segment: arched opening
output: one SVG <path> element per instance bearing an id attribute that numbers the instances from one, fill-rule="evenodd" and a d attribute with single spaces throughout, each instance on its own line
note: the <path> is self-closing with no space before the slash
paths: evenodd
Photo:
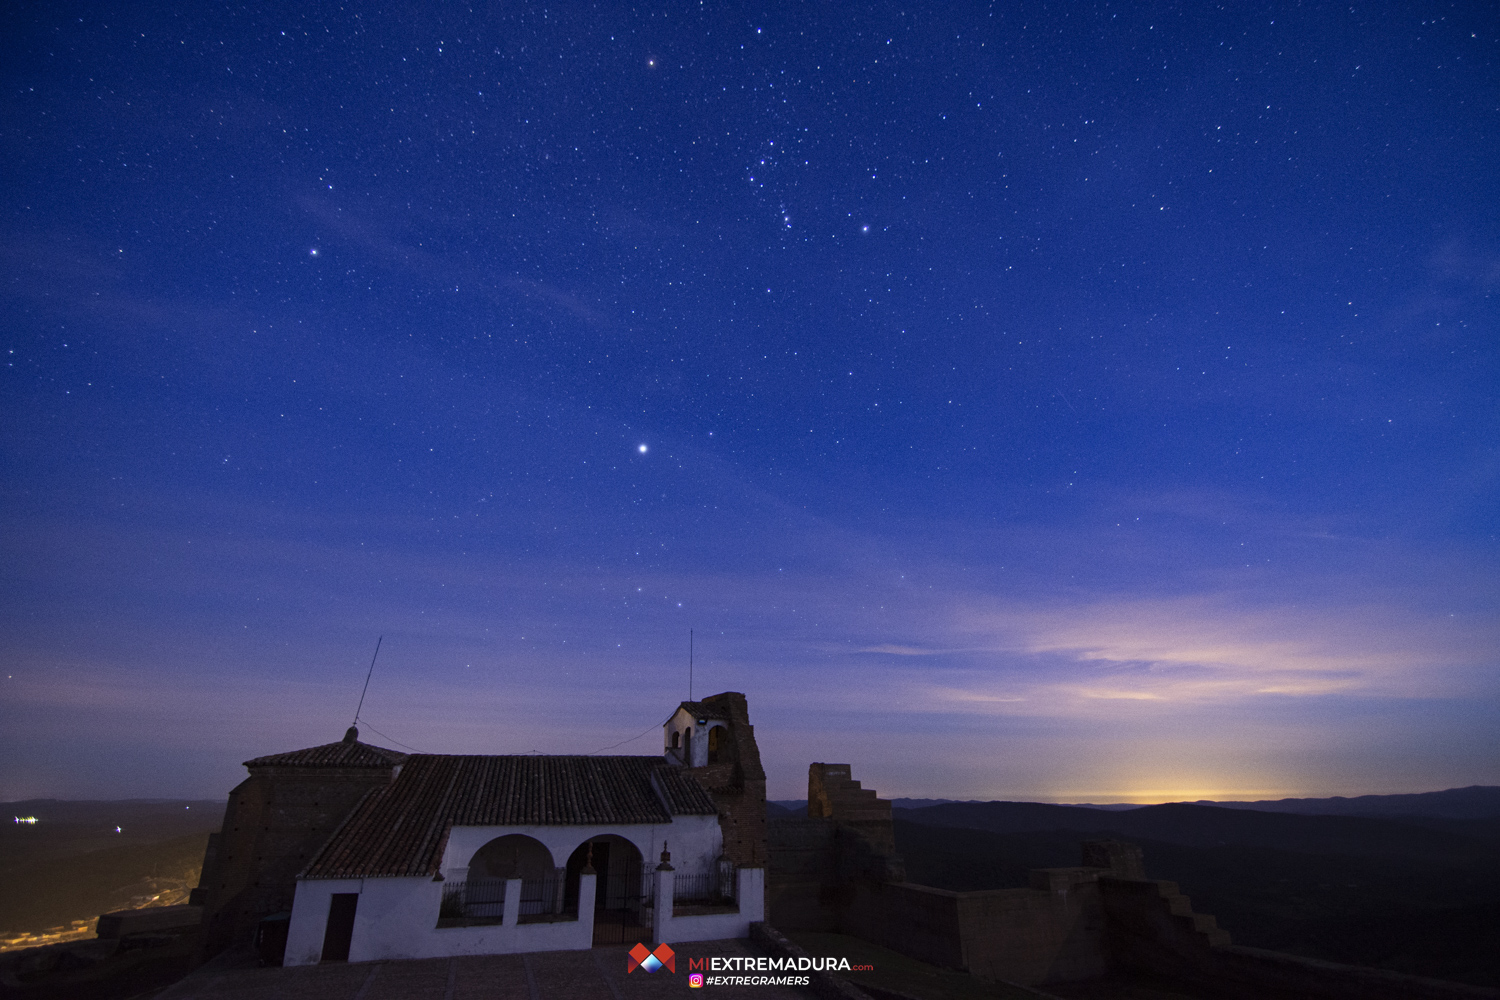
<path id="1" fill-rule="evenodd" d="M 522 835 L 507 835 L 489 841 L 473 855 L 469 867 L 469 879 L 540 879 L 553 872 L 555 867 L 550 851 L 543 844 L 531 837 Z"/>
<path id="2" fill-rule="evenodd" d="M 580 874 L 591 855 L 596 877 L 595 911 L 594 916 L 595 944 L 629 944 L 649 937 L 651 929 L 644 921 L 641 912 L 649 886 L 641 853 L 633 843 L 618 835 L 608 834 L 592 838 L 579 846 L 569 858 L 566 867 L 566 907 L 576 912 Z"/>
<path id="3" fill-rule="evenodd" d="M 681 735 L 679 731 L 674 731 L 671 736 L 671 741 L 670 745 L 671 749 L 679 749 L 681 745 Z"/>
<path id="4" fill-rule="evenodd" d="M 693 766 L 691 750 L 691 740 L 692 730 L 689 728 L 682 731 L 683 741 L 683 759 L 686 765 L 690 767 Z"/>
<path id="5" fill-rule="evenodd" d="M 566 909 L 564 872 L 554 865 L 553 857 L 545 845 L 531 837 L 512 834 L 491 840 L 478 850 L 470 861 L 466 898 L 468 910 L 473 910 L 476 903 L 485 902 L 496 913 L 487 915 L 498 916 L 503 908 L 506 880 L 522 879 L 519 915 L 520 922 L 533 922 L 563 918 Z"/>
<path id="6" fill-rule="evenodd" d="M 723 732 L 723 726 L 714 726 L 708 731 L 707 764 L 712 765 L 719 763 L 721 758 L 721 747 Z"/>

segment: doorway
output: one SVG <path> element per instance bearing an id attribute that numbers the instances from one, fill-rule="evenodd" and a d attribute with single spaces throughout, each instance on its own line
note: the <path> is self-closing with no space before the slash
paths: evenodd
<path id="1" fill-rule="evenodd" d="M 330 905 L 321 958 L 323 962 L 348 962 L 359 895 L 358 893 L 336 893 L 331 896 Z"/>
<path id="2" fill-rule="evenodd" d="M 649 942 L 652 931 L 648 914 L 650 879 L 645 875 L 642 855 L 634 844 L 622 837 L 610 834 L 593 838 L 578 847 L 569 858 L 566 868 L 566 890 L 568 906 L 577 908 L 580 876 L 592 850 L 592 864 L 596 873 L 596 888 L 593 943 L 597 946 Z"/>

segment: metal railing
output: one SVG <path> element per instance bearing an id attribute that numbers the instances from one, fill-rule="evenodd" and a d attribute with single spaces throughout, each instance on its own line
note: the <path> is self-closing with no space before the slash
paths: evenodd
<path id="1" fill-rule="evenodd" d="M 737 895 L 737 870 L 731 862 L 721 861 L 707 872 L 695 874 L 676 873 L 673 880 L 673 900 L 675 904 L 704 905 L 723 905 L 735 903 Z"/>
<path id="2" fill-rule="evenodd" d="M 655 865 L 648 862 L 643 864 L 640 878 L 639 895 L 641 906 L 654 906 L 655 894 Z"/>
<path id="3" fill-rule="evenodd" d="M 565 868 L 557 868 L 540 878 L 523 879 L 519 907 L 519 918 L 521 922 L 540 921 L 550 918 L 561 918 L 567 910 L 566 890 L 567 874 Z M 576 900 L 572 910 L 576 911 Z"/>
<path id="4" fill-rule="evenodd" d="M 443 919 L 500 921 L 504 917 L 508 879 L 471 879 L 463 882 L 448 882 L 444 885 L 439 915 Z M 565 868 L 556 868 L 537 878 L 528 878 L 521 881 L 518 909 L 518 922 L 542 922 L 551 919 L 564 919 L 577 913 L 576 893 L 569 900 L 567 889 L 567 874 Z"/>
<path id="5" fill-rule="evenodd" d="M 506 891 L 506 879 L 472 879 L 464 882 L 448 882 L 444 885 L 439 917 L 450 919 L 489 919 L 498 920 L 503 917 Z"/>

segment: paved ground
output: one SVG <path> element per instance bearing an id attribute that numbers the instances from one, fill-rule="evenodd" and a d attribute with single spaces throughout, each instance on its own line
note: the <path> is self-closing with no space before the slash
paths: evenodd
<path id="1" fill-rule="evenodd" d="M 654 1000 L 658 998 L 695 996 L 763 1000 L 808 1000 L 811 990 L 778 986 L 711 986 L 699 991 L 688 987 L 688 958 L 718 955 L 757 955 L 745 941 L 727 941 L 685 943 L 678 952 L 677 972 L 627 973 L 626 947 L 597 948 L 587 951 L 346 964 L 337 963 L 282 969 L 202 969 L 158 995 L 157 1000 L 409 1000 Z"/>

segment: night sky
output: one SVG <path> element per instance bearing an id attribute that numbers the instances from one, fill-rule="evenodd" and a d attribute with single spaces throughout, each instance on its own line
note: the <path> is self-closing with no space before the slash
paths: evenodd
<path id="1" fill-rule="evenodd" d="M 0 797 L 221 796 L 244 775 L 241 760 L 340 739 L 382 637 L 360 728 L 367 742 L 434 753 L 653 753 L 674 704 L 693 692 L 745 691 L 775 798 L 803 795 L 809 761 L 841 761 L 883 795 L 1093 801 L 1411 792 L 1500 780 L 1500 13 L 1488 3 L 1398 4 L 923 4 L 324 6 L 12 3 L 0 17 L 0 243 L 4 256 L 0 468 Z"/>

